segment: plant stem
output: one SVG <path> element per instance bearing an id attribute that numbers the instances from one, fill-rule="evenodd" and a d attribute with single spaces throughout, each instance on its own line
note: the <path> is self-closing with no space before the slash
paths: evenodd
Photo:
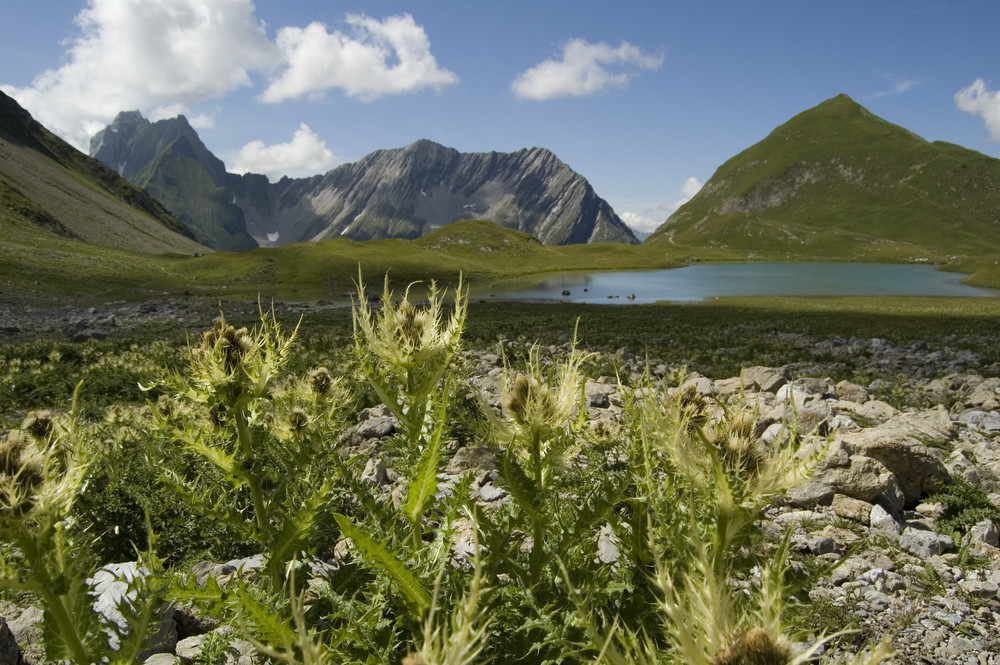
<path id="1" fill-rule="evenodd" d="M 90 663 L 92 660 L 78 632 L 62 596 L 53 591 L 55 587 L 41 560 L 34 540 L 27 533 L 21 533 L 18 539 L 22 551 L 28 560 L 32 570 L 32 575 L 38 583 L 38 589 L 45 601 L 47 608 L 53 617 L 67 648 L 72 656 L 73 661 L 79 663 Z"/>
<path id="2" fill-rule="evenodd" d="M 533 585 L 538 584 L 544 564 L 543 540 L 544 536 L 544 520 L 539 516 L 533 519 L 532 548 L 530 560 L 530 572 Z M 541 435 L 537 428 L 533 428 L 530 447 L 532 464 L 535 477 L 536 492 L 541 495 L 544 489 L 544 471 L 542 467 L 541 442 Z"/>
<path id="3" fill-rule="evenodd" d="M 270 543 L 270 527 L 267 516 L 263 493 L 257 478 L 252 474 L 246 474 L 251 493 L 257 525 L 263 542 Z M 235 419 L 239 441 L 244 463 L 248 463 L 252 458 L 252 444 L 251 437 L 248 427 L 244 408 L 236 408 Z"/>

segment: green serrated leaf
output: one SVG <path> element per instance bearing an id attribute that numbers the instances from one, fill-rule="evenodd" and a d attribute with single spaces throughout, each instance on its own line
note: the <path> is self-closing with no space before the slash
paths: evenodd
<path id="1" fill-rule="evenodd" d="M 350 539 L 368 562 L 375 565 L 389 576 L 395 587 L 421 612 L 426 611 L 431 606 L 431 598 L 414 573 L 382 544 L 376 541 L 355 525 L 346 516 L 334 513 L 334 516 L 344 535 Z"/>
<path id="2" fill-rule="evenodd" d="M 420 520 L 428 501 L 437 492 L 437 476 L 441 459 L 441 447 L 447 421 L 447 398 L 442 398 L 438 402 L 432 416 L 432 421 L 435 425 L 423 454 L 416 476 L 408 487 L 407 500 L 404 510 L 410 520 L 411 524 L 417 524 Z M 451 385 L 442 390 L 444 395 L 450 394 Z"/>
<path id="3" fill-rule="evenodd" d="M 532 483 L 523 470 L 511 454 L 504 452 L 499 457 L 500 464 L 499 469 L 505 485 L 517 502 L 518 506 L 529 515 L 532 520 L 539 520 L 543 519 Z"/>

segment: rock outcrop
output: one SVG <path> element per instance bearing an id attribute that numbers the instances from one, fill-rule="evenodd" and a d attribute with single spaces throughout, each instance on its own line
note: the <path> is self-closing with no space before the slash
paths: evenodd
<path id="1" fill-rule="evenodd" d="M 530 234 L 549 245 L 606 242 L 638 243 L 636 237 L 606 202 L 598 196 L 588 182 L 549 151 L 538 147 L 510 153 L 463 153 L 423 139 L 403 148 L 377 151 L 358 161 L 309 178 L 283 178 L 274 184 L 260 174 L 237 175 L 226 172 L 224 164 L 207 149 L 183 116 L 151 123 L 134 111 L 120 113 L 113 123 L 92 138 L 91 154 L 131 181 L 146 189 L 184 221 L 201 241 L 214 248 L 230 250 L 340 237 L 362 240 L 388 238 L 416 238 L 449 223 L 467 219 L 483 219 Z"/>
<path id="2" fill-rule="evenodd" d="M 250 232 L 265 245 L 270 237 L 272 244 L 345 236 L 357 239 L 396 237 L 415 238 L 451 222 L 467 219 L 485 219 L 529 234 L 550 245 L 601 242 L 638 242 L 632 233 L 604 200 L 598 197 L 587 181 L 547 150 L 538 147 L 510 153 L 462 153 L 424 139 L 401 149 L 377 151 L 352 164 L 341 165 L 324 175 L 306 179 L 283 179 L 267 188 L 261 188 L 260 176 L 245 176 L 235 188 L 236 202 L 245 211 Z"/>

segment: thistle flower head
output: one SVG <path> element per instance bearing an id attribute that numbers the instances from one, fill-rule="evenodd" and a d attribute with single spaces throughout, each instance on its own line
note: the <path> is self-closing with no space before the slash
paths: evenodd
<path id="1" fill-rule="evenodd" d="M 425 332 L 436 322 L 431 319 L 427 310 L 420 310 L 413 306 L 405 297 L 392 314 L 395 324 L 396 333 L 400 342 L 407 347 L 418 351 L 423 344 Z"/>
<path id="2" fill-rule="evenodd" d="M 202 344 L 200 350 L 204 356 L 219 351 L 223 354 L 225 367 L 228 372 L 234 372 L 257 345 L 246 327 L 237 329 L 231 325 L 225 324 L 224 320 L 220 319 L 214 322 L 213 328 L 203 333 Z"/>
<path id="3" fill-rule="evenodd" d="M 729 644 L 709 659 L 709 665 L 787 665 L 792 658 L 790 645 L 783 637 L 774 635 L 762 628 L 753 628 L 748 631 L 742 631 L 735 635 Z"/>
<path id="4" fill-rule="evenodd" d="M 53 423 L 52 414 L 48 411 L 45 410 L 41 411 L 30 411 L 22 422 L 21 429 L 27 432 L 37 440 L 45 440 L 52 434 L 53 428 Z"/>
<path id="5" fill-rule="evenodd" d="M 501 402 L 505 414 L 516 428 L 524 432 L 530 431 L 541 432 L 562 427 L 580 404 L 582 375 L 579 368 L 584 356 L 574 351 L 568 358 L 545 371 L 542 365 L 539 348 L 535 346 L 530 350 L 528 366 L 525 372 L 511 371 L 506 373 L 502 389 Z"/>
<path id="6" fill-rule="evenodd" d="M 325 367 L 319 367 L 311 370 L 308 376 L 312 392 L 321 396 L 329 392 L 334 382 L 329 370 Z"/>
<path id="7" fill-rule="evenodd" d="M 703 394 L 698 391 L 696 385 L 692 383 L 688 383 L 681 389 L 679 397 L 680 417 L 683 422 L 694 428 L 704 425 L 708 419 L 708 402 Z"/>
<path id="8" fill-rule="evenodd" d="M 756 416 L 750 409 L 743 408 L 736 412 L 725 424 L 721 437 L 714 442 L 719 451 L 723 463 L 727 469 L 745 480 L 755 477 L 767 462 L 768 456 L 766 448 L 755 434 Z"/>
<path id="9" fill-rule="evenodd" d="M 310 419 L 307 413 L 302 409 L 298 407 L 292 409 L 289 415 L 289 428 L 294 432 L 298 432 L 302 431 L 308 427 Z"/>
<path id="10" fill-rule="evenodd" d="M 361 372 L 392 411 L 407 427 L 420 428 L 422 423 L 408 423 L 407 413 L 413 406 L 426 404 L 460 347 L 467 307 L 467 301 L 460 281 L 455 291 L 453 311 L 447 316 L 444 310 L 444 293 L 431 281 L 426 305 L 418 308 L 409 301 L 410 286 L 396 305 L 386 277 L 381 310 L 376 311 L 370 306 L 359 277 L 359 301 L 353 311 L 355 351 L 360 361 Z"/>

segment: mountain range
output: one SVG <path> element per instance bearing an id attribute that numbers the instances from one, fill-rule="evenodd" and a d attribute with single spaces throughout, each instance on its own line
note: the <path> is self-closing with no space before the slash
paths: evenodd
<path id="1" fill-rule="evenodd" d="M 575 224 L 586 209 L 593 219 L 614 219 L 583 179 L 544 149 L 465 155 L 424 140 L 402 149 L 380 151 L 323 175 L 271 183 L 264 177 L 230 175 L 183 119 L 151 124 L 136 113 L 122 115 L 95 145 L 116 168 L 147 184 L 146 192 L 47 131 L 11 98 L 0 94 L 0 300 L 49 298 L 57 294 L 94 298 L 142 298 L 170 292 L 268 294 L 278 297 L 329 298 L 349 290 L 360 266 L 365 275 L 391 272 L 393 281 L 464 275 L 471 280 L 505 279 L 556 270 L 639 270 L 674 266 L 698 260 L 786 260 L 927 261 L 972 274 L 973 283 L 1000 288 L 1000 160 L 952 144 L 927 141 L 874 115 L 845 95 L 837 96 L 797 115 L 721 166 L 696 196 L 671 216 L 646 243 L 598 242 L 561 246 L 541 244 L 535 236 L 487 221 L 463 221 L 446 225 L 416 239 L 353 240 L 348 233 L 362 234 L 363 221 L 382 220 L 372 236 L 396 231 L 411 235 L 430 230 L 432 215 L 473 210 L 476 215 L 523 225 L 526 205 L 538 201 L 549 213 L 530 227 L 534 234 L 561 233 L 567 239 L 602 239 L 601 223 L 583 231 Z M 195 239 L 212 237 L 216 246 L 251 246 L 272 233 L 280 247 L 217 254 Z M 164 206 L 173 201 L 190 204 L 192 223 L 174 217 Z M 301 216 L 281 228 L 266 225 L 289 210 Z M 491 200 L 485 182 L 506 195 Z M 290 243 L 297 238 L 331 238 L 314 242 Z M 559 214 L 568 208 L 578 211 L 571 220 Z M 324 206 L 329 219 L 315 212 Z"/>
<path id="2" fill-rule="evenodd" d="M 463 153 L 424 139 L 400 149 L 381 150 L 321 175 L 305 178 L 284 178 L 272 184 L 264 175 L 227 173 L 224 164 L 208 150 L 183 116 L 151 123 L 135 111 L 119 113 L 114 122 L 92 138 L 90 154 L 153 195 L 190 227 L 198 239 L 215 249 L 234 250 L 340 237 L 358 240 L 420 237 L 435 229 L 462 219 L 485 219 L 532 235 L 544 244 L 559 245 L 604 242 L 638 243 L 636 237 L 604 200 L 597 196 L 590 184 L 545 148 L 530 148 L 511 153 Z"/>

